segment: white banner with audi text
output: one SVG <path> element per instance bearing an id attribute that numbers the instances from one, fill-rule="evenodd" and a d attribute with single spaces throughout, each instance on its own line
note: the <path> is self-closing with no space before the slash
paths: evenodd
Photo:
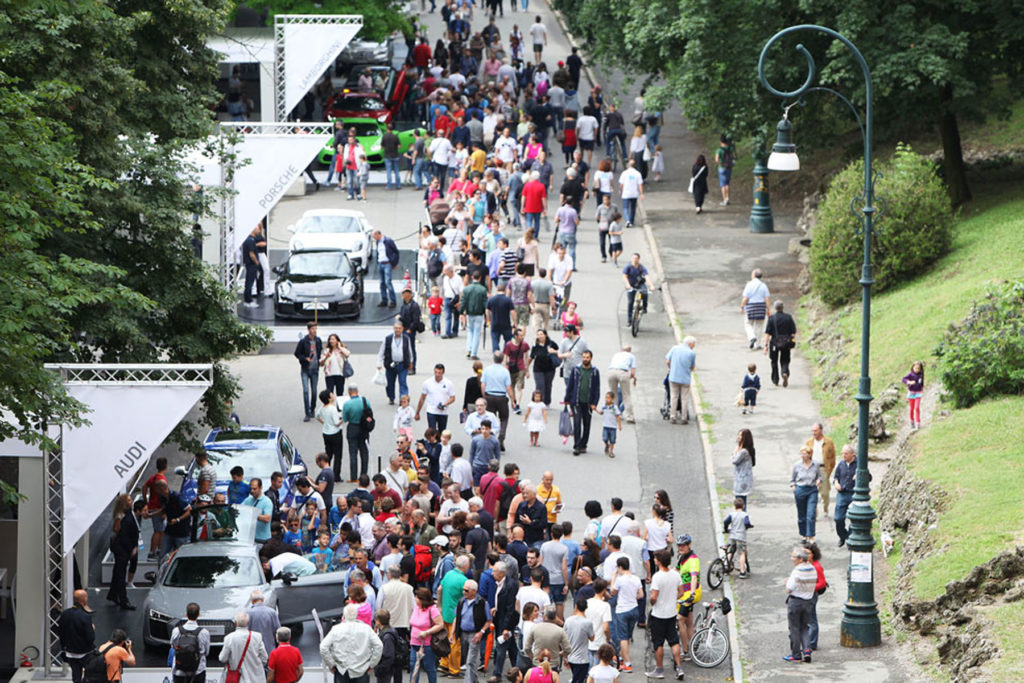
<path id="1" fill-rule="evenodd" d="M 362 27 L 361 23 L 340 24 L 336 23 L 284 23 L 283 28 L 284 73 L 284 85 L 285 111 L 289 113 L 315 84 Z"/>
<path id="2" fill-rule="evenodd" d="M 329 135 L 297 133 L 274 135 L 270 134 L 244 135 L 242 142 L 235 149 L 239 160 L 246 163 L 236 170 L 234 177 L 234 187 L 237 193 L 234 197 L 234 244 L 229 245 L 236 254 L 247 236 L 278 202 L 296 179 L 302 175 L 306 167 L 329 141 Z"/>
<path id="3" fill-rule="evenodd" d="M 64 514 L 63 547 L 65 555 L 70 551 L 117 494 L 122 493 L 175 426 L 184 418 L 206 390 L 205 386 L 188 385 L 134 386 L 120 384 L 108 386 L 80 385 L 68 386 L 68 393 L 92 408 L 85 416 L 91 424 L 78 428 L 64 428 L 62 446 L 64 485 Z"/>

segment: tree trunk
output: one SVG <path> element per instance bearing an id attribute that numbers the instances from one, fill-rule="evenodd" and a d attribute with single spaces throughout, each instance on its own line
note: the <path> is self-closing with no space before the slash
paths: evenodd
<path id="1" fill-rule="evenodd" d="M 950 107 L 952 100 L 952 87 L 947 85 L 942 90 L 941 99 L 943 104 L 940 125 L 940 129 L 944 155 L 944 170 L 946 183 L 952 206 L 955 208 L 970 200 L 972 196 L 967 181 L 966 169 L 963 158 L 960 135 L 956 113 Z"/>

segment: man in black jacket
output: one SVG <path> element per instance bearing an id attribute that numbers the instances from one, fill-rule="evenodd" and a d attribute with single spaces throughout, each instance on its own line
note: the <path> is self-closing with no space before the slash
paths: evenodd
<path id="1" fill-rule="evenodd" d="M 519 589 L 519 584 L 517 580 L 508 574 L 506 562 L 498 562 L 493 565 L 492 573 L 497 585 L 495 600 L 495 606 L 492 612 L 495 633 L 494 658 L 494 676 L 501 676 L 506 656 L 511 665 L 515 666 L 517 659 L 517 648 L 515 633 L 519 620 L 519 614 L 515 608 L 516 595 Z"/>
<path id="2" fill-rule="evenodd" d="M 402 304 L 399 313 L 399 318 L 403 324 L 405 332 L 410 341 L 412 349 L 412 360 L 410 374 L 415 374 L 417 361 L 416 336 L 423 328 L 421 307 L 414 299 L 412 288 L 407 286 L 402 290 Z"/>
<path id="3" fill-rule="evenodd" d="M 114 564 L 107 599 L 115 603 L 125 610 L 134 610 L 135 606 L 129 602 L 127 592 L 127 577 L 129 565 L 133 556 L 138 553 L 138 545 L 140 534 L 140 521 L 142 512 L 145 508 L 146 501 L 136 500 L 132 510 L 127 512 L 120 521 L 116 534 L 109 545 L 114 557 Z M 166 482 L 158 482 L 164 486 Z"/>
<path id="4" fill-rule="evenodd" d="M 391 238 L 384 236 L 379 229 L 372 232 L 372 237 L 376 244 L 374 257 L 377 261 L 381 300 L 378 306 L 394 308 L 398 305 L 392 281 L 392 272 L 394 268 L 398 267 L 400 256 L 397 246 Z"/>
<path id="5" fill-rule="evenodd" d="M 465 664 L 466 668 L 465 683 L 477 683 L 480 653 L 479 643 L 489 629 L 491 622 L 485 599 L 478 594 L 478 583 L 470 578 L 463 586 L 463 596 L 457 604 L 454 626 L 455 636 L 461 638 L 462 651 L 467 655 Z"/>
<path id="6" fill-rule="evenodd" d="M 573 454 L 578 455 L 586 450 L 589 439 L 591 420 L 591 412 L 596 410 L 600 400 L 601 384 L 599 371 L 592 363 L 592 352 L 586 349 L 582 354 L 582 364 L 572 368 L 567 381 L 566 392 L 563 403 L 569 406 L 573 414 L 574 437 Z"/>
<path id="7" fill-rule="evenodd" d="M 63 611 L 59 618 L 58 625 L 58 633 L 65 658 L 70 667 L 73 683 L 81 683 L 84 663 L 84 657 L 95 649 L 95 627 L 93 623 L 93 610 L 88 607 L 88 594 L 86 590 L 75 590 L 73 596 L 73 606 Z"/>
<path id="8" fill-rule="evenodd" d="M 771 381 L 776 387 L 779 382 L 781 364 L 781 375 L 783 386 L 788 386 L 790 371 L 789 369 L 791 350 L 795 344 L 797 330 L 794 319 L 789 314 L 784 312 L 784 303 L 778 300 L 775 304 L 775 312 L 768 320 L 766 325 L 764 345 L 766 354 L 770 356 L 771 366 Z"/>
<path id="9" fill-rule="evenodd" d="M 377 367 L 385 370 L 387 382 L 386 391 L 391 406 L 395 403 L 395 380 L 398 379 L 399 391 L 399 396 L 408 395 L 407 374 L 413 369 L 414 357 L 413 346 L 409 335 L 405 333 L 405 327 L 401 320 L 396 320 L 393 327 L 393 333 L 386 336 L 379 349 Z"/>
<path id="10" fill-rule="evenodd" d="M 319 362 L 323 352 L 323 342 L 317 335 L 317 324 L 310 321 L 307 325 L 307 335 L 301 338 L 297 344 L 293 354 L 300 363 L 300 377 L 303 393 L 304 421 L 308 422 L 313 418 L 316 409 L 317 391 L 317 385 L 320 368 Z"/>

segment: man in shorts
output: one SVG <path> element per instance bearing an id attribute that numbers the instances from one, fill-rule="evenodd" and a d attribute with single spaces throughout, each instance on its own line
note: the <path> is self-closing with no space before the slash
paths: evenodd
<path id="1" fill-rule="evenodd" d="M 587 153 L 587 164 L 591 166 L 596 136 L 599 124 L 597 119 L 594 115 L 593 110 L 589 107 L 584 107 L 582 115 L 577 119 L 576 128 L 577 139 L 580 151 Z"/>
<path id="2" fill-rule="evenodd" d="M 532 38 L 534 55 L 534 63 L 538 65 L 541 61 L 543 48 L 547 43 L 547 35 L 546 28 L 543 24 L 541 18 L 538 14 L 535 19 L 535 23 L 527 30 Z"/>
<path id="3" fill-rule="evenodd" d="M 678 599 L 682 597 L 683 584 L 679 574 L 671 569 L 671 552 L 668 548 L 656 551 L 655 556 L 658 569 L 650 581 L 649 600 L 652 607 L 648 620 L 651 645 L 654 649 L 655 669 L 645 673 L 650 678 L 660 679 L 664 677 L 663 659 L 665 642 L 670 646 L 678 680 L 682 680 L 684 676 L 680 656 L 680 635 L 676 625 L 676 604 Z"/>
<path id="4" fill-rule="evenodd" d="M 677 553 L 679 559 L 676 566 L 680 580 L 680 591 L 678 605 L 678 628 L 683 645 L 683 660 L 688 662 L 691 658 L 687 649 L 694 633 L 692 609 L 694 604 L 699 604 L 701 599 L 700 570 L 700 562 L 695 552 L 691 549 L 692 539 L 688 534 L 681 534 L 676 539 Z"/>

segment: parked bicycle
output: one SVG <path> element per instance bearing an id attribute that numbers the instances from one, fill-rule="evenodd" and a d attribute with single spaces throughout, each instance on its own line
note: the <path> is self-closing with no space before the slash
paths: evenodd
<path id="1" fill-rule="evenodd" d="M 710 668 L 717 667 L 728 658 L 731 648 L 727 632 L 718 626 L 717 615 L 718 611 L 725 617 L 731 610 L 731 602 L 724 597 L 719 600 L 703 603 L 703 609 L 696 613 L 694 619 L 695 632 L 690 642 L 689 649 L 692 662 L 703 668 Z"/>
<path id="2" fill-rule="evenodd" d="M 731 541 L 727 545 L 721 546 L 722 553 L 720 557 L 711 562 L 707 571 L 707 582 L 709 587 L 713 590 L 718 589 L 721 585 L 726 575 L 739 570 L 738 564 L 735 560 L 737 550 L 735 542 Z M 746 561 L 747 573 L 749 574 L 751 569 L 749 545 L 746 554 Z"/>

